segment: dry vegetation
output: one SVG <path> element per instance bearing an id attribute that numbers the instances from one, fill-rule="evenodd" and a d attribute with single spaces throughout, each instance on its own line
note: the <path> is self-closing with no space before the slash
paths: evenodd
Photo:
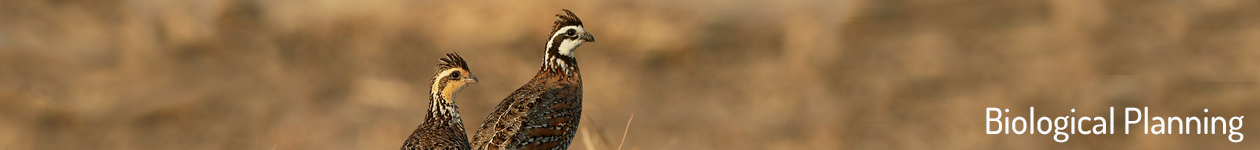
<path id="1" fill-rule="evenodd" d="M 1250 0 L 846 0 L 732 1 L 727 0 L 519 1 L 314 0 L 249 1 L 41 0 L 0 0 L 0 150 L 52 149 L 395 149 L 422 119 L 429 77 L 441 53 L 460 52 L 482 82 L 465 89 L 457 99 L 467 127 L 476 127 L 502 98 L 529 79 L 538 67 L 552 16 L 562 8 L 575 10 L 598 40 L 578 50 L 586 86 L 583 125 L 607 134 L 605 141 L 619 141 L 631 113 L 637 114 L 625 139 L 625 149 L 1218 149 L 1258 148 L 1259 126 L 1242 127 L 1248 137 L 1243 143 L 1229 143 L 1223 135 L 1074 135 L 1068 143 L 1054 143 L 1049 135 L 984 135 L 983 108 L 1000 107 L 1021 110 L 1037 105 L 1038 115 L 1102 115 L 1108 106 L 1150 106 L 1154 115 L 1202 115 L 1201 108 L 1211 108 L 1211 115 L 1260 117 L 1260 1 Z M 575 142 L 571 149 L 587 149 L 583 143 Z M 1069 114 L 1069 107 L 1083 112 Z"/>

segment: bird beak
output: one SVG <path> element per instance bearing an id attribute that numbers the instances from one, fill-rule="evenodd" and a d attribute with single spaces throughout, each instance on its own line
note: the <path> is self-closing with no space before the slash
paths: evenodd
<path id="1" fill-rule="evenodd" d="M 478 78 L 477 80 L 476 76 L 471 76 L 471 78 L 469 79 L 465 79 L 468 80 L 468 83 L 473 84 L 479 83 L 478 82 Z"/>
<path id="2" fill-rule="evenodd" d="M 595 40 L 594 36 L 592 35 L 588 32 L 586 33 L 584 33 L 583 37 L 582 35 L 582 39 L 586 41 L 587 42 L 594 42 Z"/>

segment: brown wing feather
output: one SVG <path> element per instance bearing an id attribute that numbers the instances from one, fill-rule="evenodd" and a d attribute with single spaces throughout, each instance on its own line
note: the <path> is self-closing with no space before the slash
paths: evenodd
<path id="1" fill-rule="evenodd" d="M 408 139 L 400 149 L 403 150 L 468 150 L 470 149 L 465 133 L 443 132 L 433 132 L 439 130 L 425 130 L 417 129 Z"/>
<path id="2" fill-rule="evenodd" d="M 544 98 L 536 102 L 535 107 L 531 109 L 528 119 L 521 125 L 520 131 L 516 133 L 514 141 L 510 144 L 515 149 L 566 149 L 574 136 L 580 119 L 581 109 L 581 87 L 572 86 L 562 88 L 549 91 L 547 96 L 551 98 Z"/>
<path id="3" fill-rule="evenodd" d="M 550 76 L 548 77 L 537 78 L 516 91 L 497 106 L 495 110 L 483 123 L 471 142 L 475 149 L 566 149 L 573 136 L 580 119 L 581 105 L 581 91 L 580 82 L 572 78 Z"/>
<path id="4" fill-rule="evenodd" d="M 532 84 L 528 84 L 518 89 L 496 106 L 495 110 L 487 117 L 477 132 L 473 137 L 471 143 L 475 149 L 506 149 L 507 145 L 512 139 L 517 132 L 526 115 L 529 107 L 533 102 L 541 94 L 532 88 Z"/>

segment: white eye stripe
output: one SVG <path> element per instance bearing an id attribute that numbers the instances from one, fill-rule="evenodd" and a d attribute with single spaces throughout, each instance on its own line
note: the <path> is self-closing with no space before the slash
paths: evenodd
<path id="1" fill-rule="evenodd" d="M 578 33 L 586 32 L 582 26 L 565 26 L 567 27 L 563 27 L 556 31 L 550 38 L 554 39 L 554 38 L 563 34 L 566 34 L 569 30 L 573 30 L 575 35 Z"/>

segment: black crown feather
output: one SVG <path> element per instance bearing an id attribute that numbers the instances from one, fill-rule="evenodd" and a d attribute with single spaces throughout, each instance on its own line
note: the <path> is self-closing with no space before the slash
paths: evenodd
<path id="1" fill-rule="evenodd" d="M 439 70 L 445 70 L 455 68 L 460 68 L 468 71 L 468 67 L 464 59 L 461 57 L 456 53 L 452 52 L 453 53 L 447 53 L 445 58 L 440 58 L 440 63 L 436 69 Z"/>
<path id="2" fill-rule="evenodd" d="M 564 14 L 558 14 L 555 16 L 559 19 L 554 22 L 553 28 L 554 29 L 550 32 L 554 34 L 558 30 L 563 27 L 568 26 L 581 26 L 583 25 L 581 21 L 574 13 L 567 9 L 561 9 L 566 13 Z"/>

